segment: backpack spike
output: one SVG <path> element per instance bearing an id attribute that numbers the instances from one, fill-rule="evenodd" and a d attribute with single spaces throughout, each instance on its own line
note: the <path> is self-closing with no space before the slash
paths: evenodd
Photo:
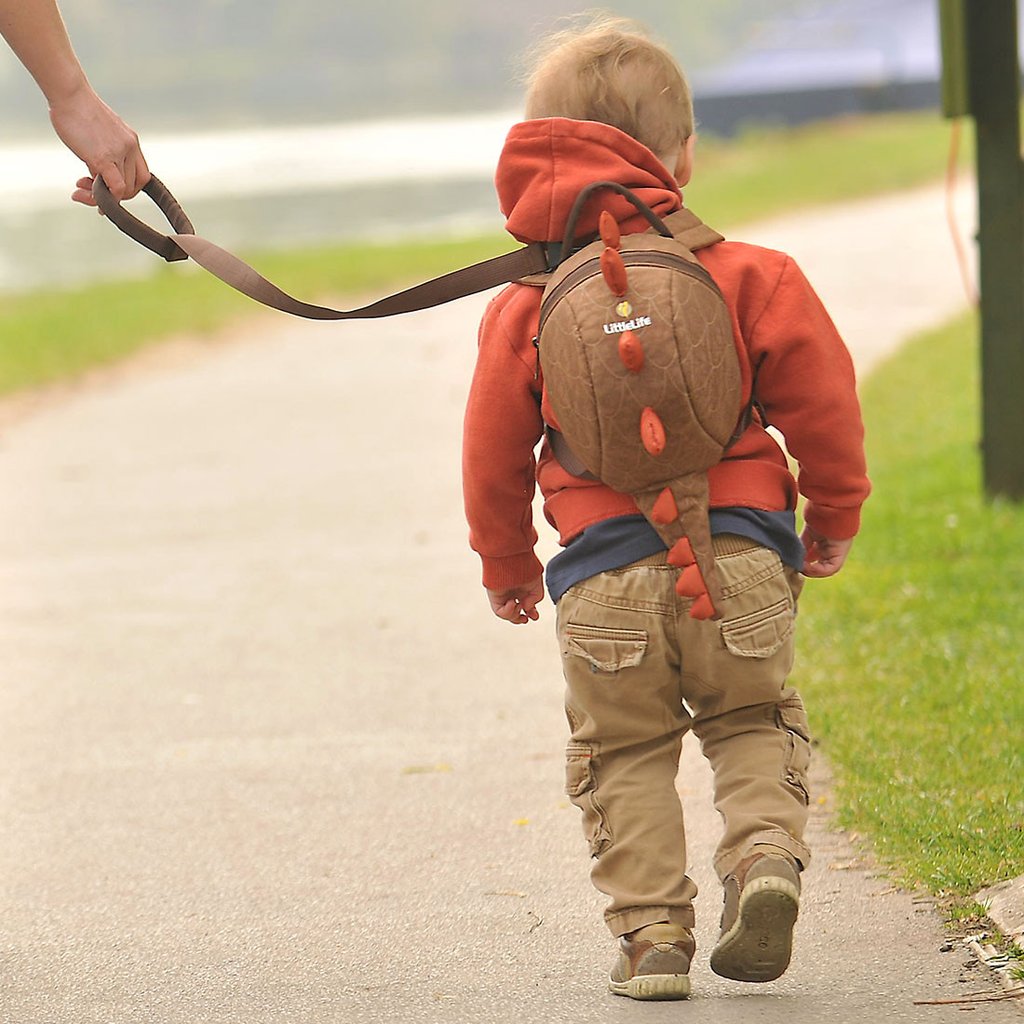
<path id="1" fill-rule="evenodd" d="M 640 423 L 640 434 L 642 443 L 647 452 L 654 457 L 661 455 L 665 448 L 666 442 L 666 434 L 664 426 L 658 414 L 651 407 L 645 407 L 642 412 Z"/>
<path id="2" fill-rule="evenodd" d="M 665 526 L 675 521 L 678 517 L 678 508 L 670 487 L 666 487 L 661 492 L 654 504 L 649 517 L 654 523 Z"/>
<path id="3" fill-rule="evenodd" d="M 614 217 L 608 210 L 604 210 L 600 215 L 599 222 L 599 230 L 600 236 L 606 247 L 617 250 L 621 247 L 621 232 L 618 224 Z"/>
<path id="4" fill-rule="evenodd" d="M 630 373 L 638 373 L 642 370 L 645 358 L 643 347 L 639 339 L 632 330 L 625 330 L 620 337 L 618 348 L 619 359 Z"/>
<path id="5" fill-rule="evenodd" d="M 697 599 L 708 591 L 699 566 L 695 564 L 684 567 L 677 581 L 675 589 L 680 596 Z"/>
<path id="6" fill-rule="evenodd" d="M 676 567 L 685 567 L 696 563 L 696 561 L 692 547 L 688 538 L 684 536 L 678 541 L 674 545 L 670 550 L 668 556 L 668 563 Z"/>
<path id="7" fill-rule="evenodd" d="M 699 597 L 695 599 L 689 611 L 689 616 L 694 619 L 699 620 L 708 620 L 716 617 L 716 610 L 710 597 L 706 592 Z"/>
<path id="8" fill-rule="evenodd" d="M 625 296 L 627 291 L 627 274 L 625 264 L 617 249 L 606 246 L 600 257 L 600 268 L 605 281 L 612 293 L 617 297 L 621 298 Z"/>

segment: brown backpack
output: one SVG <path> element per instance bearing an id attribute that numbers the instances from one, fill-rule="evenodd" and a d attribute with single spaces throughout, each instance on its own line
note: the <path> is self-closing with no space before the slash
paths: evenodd
<path id="1" fill-rule="evenodd" d="M 630 494 L 669 548 L 668 562 L 683 569 L 675 589 L 693 602 L 689 614 L 696 619 L 718 618 L 722 593 L 715 569 L 708 516 L 708 469 L 716 464 L 750 420 L 741 398 L 741 368 L 728 310 L 716 284 L 691 251 L 722 239 L 686 210 L 673 216 L 675 233 L 631 191 L 613 182 L 596 182 L 581 192 L 569 217 L 562 253 L 572 251 L 576 221 L 586 202 L 599 190 L 612 189 L 627 197 L 657 231 L 621 236 L 615 220 L 606 212 L 601 215 L 601 236 L 562 262 L 547 281 L 542 302 L 537 343 L 548 401 L 557 421 L 549 435 L 555 454 L 571 473 L 587 472 L 618 492 Z"/>

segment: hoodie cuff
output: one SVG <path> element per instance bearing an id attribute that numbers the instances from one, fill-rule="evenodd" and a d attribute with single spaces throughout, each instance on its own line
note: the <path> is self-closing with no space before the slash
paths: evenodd
<path id="1" fill-rule="evenodd" d="M 483 568 L 483 584 L 486 589 L 501 592 L 530 583 L 543 576 L 543 565 L 531 550 L 530 552 L 499 558 L 481 556 Z"/>
<path id="2" fill-rule="evenodd" d="M 860 530 L 861 508 L 841 508 L 818 505 L 808 503 L 804 509 L 804 521 L 814 531 L 824 537 L 833 540 L 844 540 L 853 538 Z"/>

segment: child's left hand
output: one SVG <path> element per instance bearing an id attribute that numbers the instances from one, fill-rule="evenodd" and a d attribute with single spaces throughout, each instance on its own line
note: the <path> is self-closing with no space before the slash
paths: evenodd
<path id="1" fill-rule="evenodd" d="M 804 576 L 815 578 L 826 578 L 834 575 L 840 571 L 853 544 L 853 538 L 840 540 L 827 538 L 806 526 L 801 538 L 806 551 L 806 557 L 802 572 Z"/>
<path id="2" fill-rule="evenodd" d="M 539 614 L 536 605 L 544 598 L 544 589 L 542 576 L 530 583 L 503 591 L 486 590 L 492 610 L 496 616 L 514 624 L 520 624 L 538 620 Z"/>

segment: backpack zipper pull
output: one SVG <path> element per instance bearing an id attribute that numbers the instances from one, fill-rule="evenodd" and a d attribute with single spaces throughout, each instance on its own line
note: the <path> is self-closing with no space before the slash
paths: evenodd
<path id="1" fill-rule="evenodd" d="M 540 367 L 539 346 L 539 336 L 534 336 L 532 339 L 532 344 L 535 349 L 536 356 L 535 357 L 535 366 L 534 379 L 535 381 L 539 380 Z"/>

